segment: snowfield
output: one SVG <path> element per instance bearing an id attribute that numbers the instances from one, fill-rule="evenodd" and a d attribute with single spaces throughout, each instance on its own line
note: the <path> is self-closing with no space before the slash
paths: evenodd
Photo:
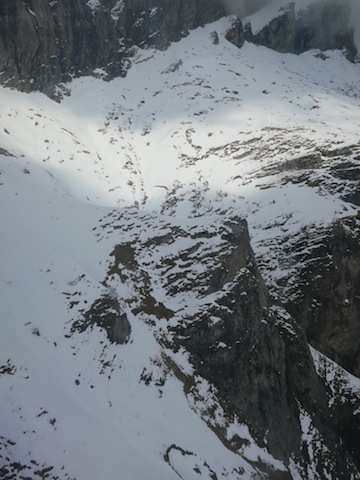
<path id="1" fill-rule="evenodd" d="M 0 87 L 0 140 L 0 393 L 1 411 L 0 464 L 22 463 L 24 477 L 38 475 L 81 480 L 122 478 L 126 480 L 260 478 L 256 464 L 260 461 L 281 472 L 287 468 L 254 442 L 247 427 L 235 418 L 230 423 L 216 400 L 216 391 L 198 375 L 192 392 L 184 392 L 183 378 L 194 373 L 185 350 L 174 353 L 163 340 L 169 324 L 175 325 L 210 302 L 200 289 L 191 288 L 191 281 L 207 273 L 209 249 L 221 252 L 221 227 L 226 220 L 235 217 L 247 219 L 255 253 L 268 284 L 287 273 L 279 265 L 279 251 L 272 239 L 297 234 L 304 225 L 323 224 L 358 212 L 358 207 L 344 199 L 352 188 L 331 177 L 329 172 L 339 159 L 322 154 L 348 147 L 360 150 L 360 64 L 350 64 L 341 51 L 308 52 L 298 57 L 247 44 L 240 50 L 224 39 L 231 17 L 197 30 L 165 51 L 138 50 L 127 76 L 107 82 L 95 77 L 80 78 L 63 87 L 69 92 L 58 104 L 40 93 L 27 94 Z M 93 325 L 81 332 L 72 326 L 99 297 L 106 294 L 117 298 L 131 325 L 130 341 L 122 346 L 109 342 L 105 330 Z M 289 163 L 310 155 L 318 155 L 322 168 L 308 170 L 312 180 L 318 180 L 316 188 L 305 182 L 289 182 Z M 153 303 L 170 317 L 135 314 L 145 276 L 150 279 Z M 115 245 L 131 245 L 136 253 L 137 271 L 129 259 L 120 276 L 108 274 L 114 262 Z M 165 261 L 194 246 L 191 234 L 200 236 L 197 255 L 205 261 L 195 263 L 190 255 L 170 271 Z M 188 269 L 189 286 L 170 295 L 168 279 L 176 277 L 177 270 Z M 242 447 L 233 451 L 220 441 L 210 423 L 225 429 L 229 442 L 236 435 L 245 440 Z M 171 240 L 157 245 L 154 239 L 169 235 Z M 292 462 L 288 468 L 295 478 L 301 478 Z M 212 44 L 213 31 L 219 33 L 220 45 Z M 305 437 L 311 431 L 304 413 Z M 356 379 L 349 377 L 349 384 L 356 386 Z"/>

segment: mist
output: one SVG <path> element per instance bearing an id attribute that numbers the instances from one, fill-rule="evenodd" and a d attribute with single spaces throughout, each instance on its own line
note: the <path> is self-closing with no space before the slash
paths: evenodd
<path id="1" fill-rule="evenodd" d="M 354 42 L 359 53 L 360 53 L 360 1 L 358 0 L 352 0 L 351 3 L 351 17 L 352 21 L 351 24 L 354 29 Z"/>
<path id="2" fill-rule="evenodd" d="M 264 7 L 273 4 L 274 9 L 276 8 L 280 9 L 281 7 L 291 3 L 295 3 L 297 9 L 303 8 L 312 3 L 328 1 L 335 1 L 333 0 L 223 0 L 224 3 L 229 13 L 238 15 L 243 17 L 254 13 Z M 356 21 L 360 21 L 360 0 L 337 0 L 341 3 L 345 3 L 348 1 L 352 6 L 352 18 Z"/>
<path id="3" fill-rule="evenodd" d="M 239 17 L 243 17 L 251 14 L 257 11 L 262 8 L 273 0 L 223 0 L 224 3 L 229 13 L 238 15 Z"/>
<path id="4" fill-rule="evenodd" d="M 275 8 L 280 8 L 285 5 L 292 2 L 290 0 L 223 0 L 224 3 L 229 13 L 236 14 L 241 17 L 247 16 L 252 14 L 264 7 L 268 5 L 273 4 Z M 298 6 L 296 7 L 300 8 L 308 4 L 318 0 L 292 0 Z"/>
<path id="5" fill-rule="evenodd" d="M 348 26 L 350 25 L 354 30 L 354 43 L 359 53 L 360 51 L 360 0 L 223 0 L 224 3 L 229 14 L 235 14 L 241 18 L 251 15 L 263 8 L 263 22 L 258 22 L 264 24 L 271 20 L 281 8 L 292 2 L 296 4 L 296 9 L 298 10 L 316 2 L 332 2 L 337 1 L 349 6 L 350 10 L 350 18 Z"/>

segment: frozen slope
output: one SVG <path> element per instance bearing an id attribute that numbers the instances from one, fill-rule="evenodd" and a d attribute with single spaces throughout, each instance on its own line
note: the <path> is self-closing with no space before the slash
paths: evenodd
<path id="1" fill-rule="evenodd" d="M 253 441 L 246 425 L 227 420 L 210 385 L 197 376 L 193 393 L 183 392 L 183 376 L 194 374 L 185 351 L 173 352 L 163 340 L 166 320 L 135 313 L 144 276 L 151 278 L 153 304 L 175 313 L 173 323 L 201 307 L 201 291 L 167 296 L 165 268 L 157 268 L 165 258 L 192 246 L 185 235 L 162 249 L 150 241 L 178 230 L 215 233 L 215 241 L 204 237 L 201 249 L 222 249 L 217 237 L 224 219 L 235 216 L 247 218 L 257 258 L 272 258 L 272 238 L 285 234 L 295 235 L 304 225 L 326 223 L 357 211 L 357 207 L 342 199 L 351 185 L 336 186 L 333 179 L 315 188 L 304 182 L 288 182 L 281 164 L 313 152 L 359 146 L 360 107 L 359 66 L 348 63 L 341 52 L 328 52 L 325 61 L 311 51 L 296 58 L 247 44 L 240 50 L 223 39 L 229 18 L 197 30 L 165 51 L 139 51 L 127 77 L 108 83 L 96 78 L 81 78 L 68 85 L 69 95 L 58 104 L 39 94 L 24 94 L 1 87 L 0 94 L 0 259 L 0 339 L 1 463 L 25 476 L 44 475 L 62 478 L 91 479 L 151 479 L 246 478 L 258 475 L 257 461 L 279 471 L 290 470 L 296 479 L 296 466 L 284 466 Z M 131 325 L 130 341 L 122 346 L 109 342 L 105 330 L 93 325 L 81 333 L 72 327 L 83 311 L 102 295 L 116 296 Z M 151 247 L 138 253 L 142 277 L 133 272 L 130 259 L 122 279 L 109 275 L 114 247 L 134 242 Z M 205 411 L 213 406 L 216 423 L 226 429 L 229 440 L 236 434 L 247 441 L 236 451 L 229 449 L 211 429 Z M 179 264 L 178 268 L 189 268 L 189 278 L 203 274 L 207 265 L 191 265 Z M 281 274 L 274 257 L 271 270 L 265 272 L 268 283 Z M 323 157 L 325 169 L 312 172 L 323 177 L 330 157 Z M 221 36 L 219 45 L 212 44 L 214 30 Z"/>

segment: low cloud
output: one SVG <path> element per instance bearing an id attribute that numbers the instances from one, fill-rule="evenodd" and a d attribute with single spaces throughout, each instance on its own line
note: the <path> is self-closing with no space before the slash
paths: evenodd
<path id="1" fill-rule="evenodd" d="M 267 4 L 273 0 L 223 0 L 226 7 L 229 13 L 238 15 L 239 17 L 243 17 L 250 14 L 255 12 L 263 7 Z"/>
<path id="2" fill-rule="evenodd" d="M 224 3 L 229 13 L 237 14 L 240 16 L 244 16 L 249 15 L 270 4 L 272 4 L 276 7 L 280 8 L 290 3 L 295 3 L 297 9 L 300 9 L 312 3 L 328 1 L 331 2 L 337 1 L 335 0 L 223 0 Z M 359 23 L 360 21 L 360 0 L 337 0 L 340 3 L 351 3 L 355 17 Z"/>
<path id="3" fill-rule="evenodd" d="M 360 54 L 360 1 L 358 0 L 352 0 L 351 5 L 351 10 L 352 26 L 354 29 L 354 41 L 358 51 Z"/>
<path id="4" fill-rule="evenodd" d="M 272 15 L 282 7 L 290 3 L 295 3 L 297 11 L 298 10 L 316 2 L 338 2 L 338 3 L 351 8 L 351 19 L 347 25 L 343 25 L 346 27 L 352 26 L 354 30 L 354 42 L 357 48 L 358 52 L 360 52 L 360 0 L 223 0 L 229 14 L 235 14 L 242 18 L 252 14 L 261 9 L 264 9 L 264 15 L 266 22 L 270 21 L 271 11 Z"/>

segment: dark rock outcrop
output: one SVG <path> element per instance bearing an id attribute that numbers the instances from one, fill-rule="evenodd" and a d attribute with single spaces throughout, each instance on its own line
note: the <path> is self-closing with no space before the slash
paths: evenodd
<path id="1" fill-rule="evenodd" d="M 225 38 L 239 48 L 241 48 L 243 45 L 245 41 L 245 35 L 242 23 L 240 19 L 237 19 L 234 23 L 232 27 L 228 30 L 225 36 Z"/>
<path id="2" fill-rule="evenodd" d="M 178 40 L 191 29 L 224 15 L 225 11 L 223 4 L 220 0 L 184 0 L 155 1 L 145 0 L 127 0 L 120 2 L 113 0 L 101 0 L 91 9 L 87 0 L 60 0 L 45 2 L 41 0 L 3 0 L 0 5 L 0 80 L 2 84 L 15 87 L 24 91 L 39 90 L 53 95 L 55 86 L 61 82 L 68 81 L 72 76 L 89 75 L 97 68 L 103 68 L 110 77 L 125 74 L 132 46 L 165 48 L 170 42 Z"/>
<path id="3" fill-rule="evenodd" d="M 288 256 L 302 265 L 296 275 L 294 288 L 287 288 L 283 298 L 283 302 L 287 309 L 304 328 L 309 341 L 312 345 L 356 376 L 360 377 L 360 223 L 358 218 L 351 217 L 337 222 L 329 228 L 321 229 L 309 234 L 305 231 L 302 237 L 293 245 L 289 245 Z M 304 244 L 309 247 L 304 249 Z"/>
<path id="4" fill-rule="evenodd" d="M 347 384 L 342 369 L 309 348 L 307 335 L 311 335 L 310 325 L 314 321 L 315 310 L 311 311 L 314 301 L 312 285 L 317 285 L 316 274 L 321 273 L 321 261 L 328 257 L 319 251 L 320 264 L 312 263 L 317 253 L 315 242 L 312 254 L 305 239 L 304 252 L 299 245 L 288 253 L 288 261 L 304 265 L 293 291 L 286 289 L 276 305 L 262 278 L 251 247 L 246 221 L 234 217 L 220 220 L 208 232 L 200 225 L 187 230 L 175 224 L 162 225 L 166 232 L 116 245 L 111 255 L 113 259 L 103 284 L 109 290 L 73 323 L 71 333 L 84 331 L 95 325 L 105 329 L 111 342 L 123 343 L 129 337 L 130 325 L 116 298 L 114 286 L 125 282 L 132 286 L 130 298 L 122 298 L 122 303 L 137 320 L 146 322 L 160 344 L 165 361 L 158 385 L 163 385 L 168 375 L 175 375 L 183 384 L 184 392 L 192 402 L 199 403 L 199 414 L 227 448 L 241 455 L 242 447 L 250 441 L 228 431 L 223 425 L 224 419 L 231 424 L 235 418 L 246 425 L 256 442 L 289 467 L 287 472 L 274 472 L 260 461 L 256 464 L 260 478 L 291 478 L 290 462 L 295 465 L 300 477 L 309 480 L 316 478 L 343 478 L 349 480 L 357 477 L 360 467 L 358 456 L 360 421 L 360 398 L 351 383 Z M 343 273 L 339 272 L 339 286 L 348 285 L 348 271 L 354 272 L 358 265 L 356 241 L 347 237 L 357 229 L 350 223 L 334 229 L 334 238 L 325 246 L 336 259 L 336 270 L 345 267 Z M 170 350 L 187 354 L 194 369 L 183 370 L 169 354 Z M 217 402 L 210 407 L 207 396 L 196 389 L 199 378 L 207 381 L 201 388 L 208 382 Z M 326 306 L 325 316 L 320 316 L 319 335 L 330 331 L 339 319 L 334 319 L 334 324 L 325 327 L 326 312 L 337 306 L 336 302 Z M 338 278 L 326 263 L 322 281 Z M 321 290 L 329 302 L 333 301 L 327 282 Z M 141 379 L 147 385 L 151 384 L 151 374 L 144 370 Z M 326 353 L 321 344 L 311 341 L 315 347 Z M 308 261 L 302 256 L 305 252 L 310 251 Z M 180 298 L 181 308 L 174 308 Z M 160 286 L 161 300 L 156 297 Z M 218 417 L 218 404 L 222 414 Z"/>
<path id="5" fill-rule="evenodd" d="M 92 304 L 89 310 L 82 313 L 82 318 L 74 322 L 71 328 L 72 333 L 76 331 L 81 332 L 95 325 L 105 330 L 108 338 L 110 342 L 121 344 L 127 343 L 129 339 L 131 331 L 131 326 L 127 317 L 126 313 L 122 312 L 119 302 L 115 296 L 109 294 L 103 296 Z"/>
<path id="6" fill-rule="evenodd" d="M 224 292 L 214 305 L 210 305 L 208 311 L 199 318 L 187 319 L 186 326 L 177 328 L 177 339 L 191 352 L 194 365 L 197 371 L 217 387 L 228 408 L 236 412 L 252 426 L 254 434 L 260 442 L 267 442 L 271 450 L 279 456 L 283 456 L 287 448 L 294 450 L 299 432 L 299 425 L 295 422 L 288 431 L 286 424 L 289 417 L 295 418 L 286 399 L 285 364 L 285 346 L 276 325 L 276 315 L 270 311 L 270 301 L 265 287 L 256 267 L 250 247 L 246 224 L 236 225 L 237 233 L 231 232 L 226 237 L 230 248 L 236 246 L 230 255 L 222 259 L 221 266 L 210 274 L 208 294 L 220 291 Z M 217 322 L 213 323 L 210 318 L 218 318 Z M 276 434 L 279 429 L 281 435 Z"/>
<path id="7" fill-rule="evenodd" d="M 216 19 L 225 14 L 225 9 L 221 0 L 199 0 L 195 1 L 191 0 L 158 0 L 154 1 L 146 0 L 140 1 L 129 1 L 125 2 L 123 10 L 117 22 L 117 29 L 121 32 L 123 37 L 139 46 L 153 46 L 159 48 L 164 48 L 168 46 L 170 42 L 177 41 L 188 34 L 188 30 L 192 29 Z"/>
<path id="8" fill-rule="evenodd" d="M 107 68 L 110 74 L 121 74 L 124 68 L 121 51 L 112 20 L 101 9 L 94 17 L 84 1 L 76 0 L 61 0 L 50 2 L 44 2 L 40 0 L 30 0 L 26 1 L 16 0 L 6 0 L 0 4 L 0 67 L 2 83 L 11 86 L 27 91 L 32 90 L 38 90 L 48 93 L 52 93 L 55 85 L 68 80 L 73 76 L 90 74 L 97 66 Z"/>
<path id="9" fill-rule="evenodd" d="M 228 13 L 237 11 L 236 4 L 215 0 L 125 0 L 121 2 L 114 0 L 101 0 L 91 3 L 84 0 L 60 0 L 45 2 L 38 0 L 2 0 L 0 7 L 0 80 L 2 84 L 26 91 L 39 90 L 53 96 L 56 92 L 56 86 L 74 76 L 90 75 L 98 68 L 104 69 L 108 78 L 125 74 L 129 66 L 133 46 L 164 48 L 188 34 L 188 30 L 215 20 Z M 275 18 L 259 32 L 253 35 L 250 26 L 243 31 L 241 21 L 236 22 L 227 35 L 228 40 L 241 47 L 245 40 L 270 47 L 280 52 L 300 53 L 313 48 L 322 49 L 345 48 L 351 60 L 357 53 L 353 38 L 353 29 L 350 25 L 350 1 L 333 0 L 325 2 L 317 2 L 295 14 L 294 4 L 290 4 L 279 17 Z M 264 2 L 260 1 L 253 4 L 245 2 L 240 13 L 248 13 L 261 7 Z"/>
<path id="10" fill-rule="evenodd" d="M 245 221 L 234 225 L 222 238 L 228 242 L 227 254 L 221 258 L 221 265 L 210 273 L 208 294 L 221 292 L 215 303 L 211 304 L 206 312 L 186 319 L 182 325 L 175 328 L 175 341 L 189 350 L 195 370 L 216 387 L 228 413 L 234 413 L 249 425 L 252 433 L 260 445 L 266 446 L 273 455 L 286 463 L 292 457 L 306 466 L 310 446 L 302 443 L 300 420 L 302 412 L 306 412 L 332 456 L 331 467 L 337 476 L 347 471 L 354 460 L 346 457 L 342 438 L 344 434 L 339 425 L 335 428 L 328 421 L 333 415 L 328 406 L 328 394 L 325 384 L 316 373 L 304 331 L 286 311 L 273 305 L 257 267 L 251 247 Z M 317 468 L 325 474 L 327 460 L 319 455 L 316 460 Z M 303 478 L 310 478 L 304 466 Z M 350 410 L 344 407 L 347 417 Z M 343 478 L 349 478 L 347 472 Z"/>
<path id="11" fill-rule="evenodd" d="M 251 39 L 256 44 L 266 46 L 280 52 L 286 52 L 298 54 L 313 49 L 327 50 L 334 49 L 346 49 L 349 60 L 353 60 L 357 52 L 354 40 L 354 31 L 351 21 L 351 3 L 348 1 L 330 0 L 325 2 L 314 2 L 307 7 L 296 12 L 294 3 L 290 3 L 282 12 L 279 16 L 275 18 L 260 31 L 253 35 Z"/>

